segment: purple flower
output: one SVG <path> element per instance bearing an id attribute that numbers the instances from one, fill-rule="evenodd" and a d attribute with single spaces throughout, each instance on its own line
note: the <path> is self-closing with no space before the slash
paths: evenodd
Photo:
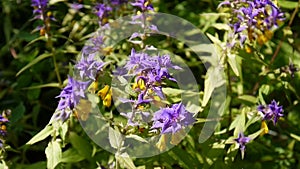
<path id="1" fill-rule="evenodd" d="M 31 2 L 31 6 L 35 8 L 34 14 L 35 12 L 39 12 L 36 10 L 39 10 L 46 9 L 46 8 L 48 4 L 48 0 L 32 0 Z"/>
<path id="2" fill-rule="evenodd" d="M 6 123 L 10 121 L 5 117 L 4 118 L 1 114 L 0 116 L 0 124 Z"/>
<path id="3" fill-rule="evenodd" d="M 173 134 L 187 126 L 193 124 L 195 121 L 191 113 L 186 110 L 184 105 L 181 103 L 177 104 L 173 104 L 171 107 L 167 108 L 161 108 L 159 111 L 155 112 L 153 119 L 153 125 L 150 129 L 156 129 L 160 128 L 162 134 L 171 133 Z"/>
<path id="4" fill-rule="evenodd" d="M 245 37 L 249 37 L 249 41 L 257 40 L 261 45 L 271 38 L 270 34 L 267 34 L 275 28 L 278 27 L 278 21 L 284 21 L 284 15 L 278 7 L 270 0 L 233 0 L 229 1 L 227 0 L 223 2 L 218 6 L 221 7 L 228 6 L 230 9 L 232 14 L 230 20 L 230 25 L 235 35 L 234 39 L 230 39 L 236 43 L 235 37 L 240 40 L 240 46 L 243 46 L 245 41 Z M 228 42 L 231 43 L 233 42 Z"/>
<path id="5" fill-rule="evenodd" d="M 87 57 L 83 56 L 82 55 L 81 59 L 75 66 L 76 69 L 79 70 L 80 77 L 83 79 L 86 77 L 90 79 L 95 80 L 96 75 L 101 69 L 104 65 L 104 63 L 99 61 L 97 61 L 94 59 L 94 55 L 88 55 Z"/>
<path id="6" fill-rule="evenodd" d="M 234 139 L 239 145 L 240 150 L 242 154 L 242 159 L 243 157 L 243 155 L 245 151 L 246 146 L 245 145 L 252 139 L 248 137 L 245 137 L 243 133 L 239 133 L 238 138 Z"/>
<path id="7" fill-rule="evenodd" d="M 98 17 L 101 25 L 104 25 L 105 24 L 104 19 L 108 17 L 110 11 L 112 11 L 112 8 L 109 6 L 105 4 L 97 3 L 94 7 L 94 12 Z"/>
<path id="8" fill-rule="evenodd" d="M 266 105 L 259 105 L 257 109 L 259 112 L 263 113 L 263 120 L 272 120 L 274 125 L 276 125 L 277 122 L 280 117 L 285 116 L 282 114 L 283 110 L 282 106 L 279 106 L 277 102 L 275 100 L 271 100 L 273 101 L 269 104 L 265 106 Z"/>
<path id="9" fill-rule="evenodd" d="M 136 83 L 138 83 L 141 79 L 144 84 L 146 90 L 151 89 L 162 99 L 164 99 L 164 96 L 162 91 L 161 84 L 163 80 L 168 79 L 172 81 L 177 81 L 169 74 L 169 69 L 181 69 L 180 67 L 172 64 L 171 60 L 169 55 L 157 56 L 149 56 L 148 54 L 144 53 L 136 53 L 134 49 L 132 49 L 131 54 L 129 57 L 129 60 L 125 66 L 124 65 L 125 69 L 134 76 L 136 76 Z"/>
<path id="10" fill-rule="evenodd" d="M 38 19 L 43 20 L 47 19 L 45 17 L 45 13 L 47 9 L 48 1 L 49 0 L 32 0 L 32 2 L 31 6 L 34 8 L 33 13 L 35 15 L 34 19 Z"/>
<path id="11" fill-rule="evenodd" d="M 296 64 L 290 63 L 288 67 L 288 70 L 291 75 L 291 77 L 293 77 L 294 79 L 295 73 L 299 71 L 297 67 L 294 65 Z"/>
<path id="12" fill-rule="evenodd" d="M 43 25 L 38 26 L 35 30 L 39 30 L 40 31 L 40 35 L 47 35 L 50 29 L 50 20 L 55 20 L 55 19 L 50 11 L 46 11 L 48 10 L 48 0 L 33 0 L 30 2 L 32 2 L 31 6 L 34 8 L 33 12 L 34 16 L 35 14 L 34 19 L 37 19 L 43 21 Z"/>
<path id="13" fill-rule="evenodd" d="M 131 3 L 132 6 L 139 7 L 142 11 L 153 10 L 154 10 L 152 4 L 151 5 L 150 0 L 136 0 L 135 2 Z"/>
<path id="14" fill-rule="evenodd" d="M 61 111 L 61 113 L 57 119 L 62 119 L 60 120 L 64 121 L 69 118 L 70 115 L 73 109 L 79 102 L 81 98 L 86 98 L 85 94 L 85 90 L 86 90 L 89 84 L 89 82 L 81 82 L 76 80 L 69 76 L 68 79 L 68 83 L 67 85 L 56 98 L 60 98 L 60 100 L 57 109 Z"/>
<path id="15" fill-rule="evenodd" d="M 100 51 L 105 47 L 103 47 L 103 43 L 104 39 L 103 36 L 96 36 L 94 37 L 89 40 L 90 44 L 85 46 L 84 47 L 82 51 L 83 55 L 86 56 L 93 54 Z"/>
<path id="16" fill-rule="evenodd" d="M 5 111 L 4 110 L 1 116 L 0 114 L 0 135 L 2 136 L 6 136 L 7 135 L 6 124 L 7 123 L 10 121 L 3 115 Z"/>
<path id="17" fill-rule="evenodd" d="M 70 6 L 71 8 L 77 11 L 83 8 L 83 4 L 76 3 L 72 3 Z"/>

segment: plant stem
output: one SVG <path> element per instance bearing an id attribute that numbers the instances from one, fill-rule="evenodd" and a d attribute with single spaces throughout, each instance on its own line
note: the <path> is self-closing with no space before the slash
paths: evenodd
<path id="1" fill-rule="evenodd" d="M 59 72 L 58 66 L 56 60 L 55 51 L 53 47 L 52 48 L 52 52 L 53 62 L 55 69 L 56 74 L 58 82 L 59 82 L 60 88 L 62 86 L 62 82 Z"/>
<path id="2" fill-rule="evenodd" d="M 230 76 L 230 71 L 229 67 L 230 67 L 229 63 L 227 61 L 227 65 L 226 69 L 228 70 L 226 70 L 228 81 L 228 93 L 231 98 L 232 92 L 232 86 Z M 231 108 L 232 102 L 230 97 L 229 104 L 229 120 L 227 121 L 229 121 L 228 125 L 229 123 L 228 127 L 229 127 L 232 121 L 232 113 Z"/>

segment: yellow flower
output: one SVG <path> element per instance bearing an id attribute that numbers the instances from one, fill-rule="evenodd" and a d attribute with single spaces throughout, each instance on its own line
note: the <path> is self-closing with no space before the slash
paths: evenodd
<path id="1" fill-rule="evenodd" d="M 136 83 L 133 84 L 133 89 L 140 88 L 138 89 L 145 90 L 146 88 L 145 83 L 143 79 L 139 79 Z"/>
<path id="2" fill-rule="evenodd" d="M 266 123 L 267 122 L 263 120 L 261 125 L 261 129 L 264 129 L 260 135 L 263 136 L 263 135 L 268 133 L 269 131 L 268 127 Z"/>
<path id="3" fill-rule="evenodd" d="M 251 46 L 250 48 L 247 44 L 245 47 L 245 51 L 248 53 L 252 53 L 252 51 Z"/>
<path id="4" fill-rule="evenodd" d="M 103 88 L 98 92 L 98 96 L 100 96 L 102 100 L 104 100 L 109 91 L 110 87 L 111 86 L 105 85 L 104 88 Z"/>
<path id="5" fill-rule="evenodd" d="M 89 87 L 88 89 L 91 93 L 95 93 L 98 88 L 98 81 L 94 81 Z"/>
<path id="6" fill-rule="evenodd" d="M 107 107 L 110 107 L 111 106 L 112 96 L 112 91 L 110 90 L 109 92 L 105 97 L 103 101 L 103 105 Z"/>

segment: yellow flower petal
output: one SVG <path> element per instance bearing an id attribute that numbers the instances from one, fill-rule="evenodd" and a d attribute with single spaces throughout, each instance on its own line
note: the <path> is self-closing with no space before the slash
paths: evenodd
<path id="1" fill-rule="evenodd" d="M 104 88 L 103 88 L 98 92 L 98 96 L 100 96 L 103 101 L 108 93 L 110 86 L 106 85 L 105 84 Z"/>
<path id="2" fill-rule="evenodd" d="M 262 121 L 261 125 L 261 129 L 264 129 L 263 132 L 259 135 L 263 136 L 263 135 L 268 133 L 269 131 L 268 127 L 265 121 Z"/>

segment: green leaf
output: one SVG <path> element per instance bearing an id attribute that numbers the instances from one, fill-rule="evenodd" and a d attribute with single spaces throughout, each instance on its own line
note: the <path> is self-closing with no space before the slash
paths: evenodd
<path id="1" fill-rule="evenodd" d="M 162 88 L 163 93 L 167 94 L 165 95 L 175 96 L 179 95 L 183 93 L 183 90 L 179 89 L 169 88 Z"/>
<path id="2" fill-rule="evenodd" d="M 70 148 L 62 153 L 62 157 L 61 162 L 70 163 L 74 163 L 79 162 L 85 159 L 84 158 L 84 157 L 79 154 L 78 151 L 72 148 Z"/>
<path id="3" fill-rule="evenodd" d="M 35 164 L 23 165 L 18 166 L 15 168 L 30 169 L 39 169 L 46 168 L 46 162 L 44 161 L 40 161 L 42 162 L 33 163 Z"/>
<path id="4" fill-rule="evenodd" d="M 297 7 L 298 5 L 299 7 L 299 3 L 295 1 L 290 1 L 282 0 L 278 0 L 278 3 L 280 7 L 288 9 L 293 9 Z"/>
<path id="5" fill-rule="evenodd" d="M 57 165 L 58 164 L 60 163 L 62 156 L 62 151 L 60 146 L 58 142 L 56 141 L 53 141 L 49 142 L 48 146 L 45 151 L 47 159 L 47 168 L 50 169 L 54 169 Z"/>
<path id="6" fill-rule="evenodd" d="M 49 3 L 49 5 L 51 5 L 55 4 L 59 2 L 66 2 L 66 0 L 50 0 Z"/>
<path id="7" fill-rule="evenodd" d="M 135 169 L 136 169 L 136 167 L 133 162 L 133 161 L 129 156 L 127 153 L 123 153 L 120 155 L 115 154 L 117 155 L 115 156 L 117 160 L 121 166 L 122 168 Z"/>
<path id="8" fill-rule="evenodd" d="M 24 88 L 23 89 L 29 90 L 34 89 L 38 89 L 48 87 L 54 87 L 59 88 L 60 86 L 60 84 L 58 83 L 47 83 L 49 84 L 45 84 L 34 86 L 32 86 Z"/>
<path id="9" fill-rule="evenodd" d="M 40 36 L 34 39 L 28 43 L 27 44 L 25 47 L 29 46 L 38 41 L 42 40 L 46 41 L 46 40 L 45 36 Z"/>
<path id="10" fill-rule="evenodd" d="M 239 67 L 238 63 L 236 59 L 237 56 L 233 54 L 229 54 L 227 55 L 228 57 L 228 62 L 229 64 L 236 76 L 239 76 L 239 71 L 238 67 Z"/>
<path id="11" fill-rule="evenodd" d="M 30 100 L 35 100 L 39 98 L 41 90 L 39 89 L 35 89 L 27 91 L 27 98 Z"/>
<path id="12" fill-rule="evenodd" d="M 250 138 L 252 139 L 250 140 L 253 140 L 261 134 L 264 130 L 265 129 L 261 129 L 256 132 L 247 136 Z"/>
<path id="13" fill-rule="evenodd" d="M 221 43 L 221 41 L 216 37 L 208 33 L 206 33 L 206 34 L 211 41 L 216 44 L 220 45 Z"/>
<path id="14" fill-rule="evenodd" d="M 22 101 L 19 105 L 12 110 L 13 113 L 12 114 L 10 120 L 11 123 L 14 123 L 23 118 L 24 114 L 26 109 Z"/>
<path id="15" fill-rule="evenodd" d="M 253 96 L 249 95 L 240 95 L 242 96 L 238 96 L 238 99 L 249 102 L 253 104 L 255 104 L 257 102 L 257 98 Z"/>
<path id="16" fill-rule="evenodd" d="M 92 147 L 89 141 L 85 139 L 84 138 L 79 136 L 74 132 L 70 132 L 69 138 L 72 145 L 78 152 L 81 155 L 87 159 L 91 157 L 92 153 Z"/>
<path id="17" fill-rule="evenodd" d="M 245 116 L 244 109 L 243 109 L 240 115 L 237 116 L 231 124 L 229 128 L 229 130 L 235 129 L 234 132 L 234 136 L 237 136 L 240 132 L 244 132 L 245 123 L 246 121 Z"/>
<path id="18" fill-rule="evenodd" d="M 53 55 L 50 53 L 45 53 L 41 55 L 40 55 L 33 60 L 21 69 L 16 75 L 17 76 L 18 76 L 23 72 L 29 68 L 42 60 L 51 56 Z"/>
<path id="19" fill-rule="evenodd" d="M 63 123 L 60 128 L 59 131 L 60 137 L 61 137 L 63 141 L 65 141 L 66 135 L 68 131 L 68 123 Z"/>
<path id="20" fill-rule="evenodd" d="M 42 140 L 43 140 L 49 136 L 53 131 L 52 128 L 53 130 L 53 126 L 47 125 L 47 126 L 32 138 L 25 144 L 27 145 L 31 145 L 36 143 Z"/>
<path id="21" fill-rule="evenodd" d="M 176 147 L 175 147 L 168 153 L 173 157 L 174 157 L 175 160 L 179 162 L 180 165 L 184 168 L 193 168 L 197 166 L 197 163 L 196 163 L 194 158 L 184 150 Z"/>
<path id="22" fill-rule="evenodd" d="M 109 127 L 109 140 L 110 144 L 113 148 L 117 149 L 121 148 L 123 143 L 123 139 L 122 134 L 118 131 L 114 130 L 113 128 Z"/>
<path id="23" fill-rule="evenodd" d="M 222 75 L 219 68 L 217 67 L 211 67 L 207 70 L 206 77 L 204 84 L 204 94 L 202 103 L 202 107 L 206 106 L 212 94 L 215 89 L 216 88 L 224 84 L 225 82 L 225 81 L 222 77 Z"/>
<path id="24" fill-rule="evenodd" d="M 256 115 L 255 115 L 251 117 L 247 122 L 245 126 L 245 130 L 252 124 L 258 121 L 261 121 L 261 117 Z"/>
<path id="25" fill-rule="evenodd" d="M 226 31 L 230 30 L 230 28 L 228 24 L 222 23 L 214 23 L 212 26 L 219 30 L 226 30 Z"/>
<path id="26" fill-rule="evenodd" d="M 141 142 L 147 143 L 149 142 L 145 139 L 139 136 L 134 134 L 129 134 L 131 135 L 126 135 L 126 138 L 131 138 Z"/>
<path id="27" fill-rule="evenodd" d="M 296 140 L 300 142 L 300 136 L 296 135 L 292 133 L 289 135 Z"/>

